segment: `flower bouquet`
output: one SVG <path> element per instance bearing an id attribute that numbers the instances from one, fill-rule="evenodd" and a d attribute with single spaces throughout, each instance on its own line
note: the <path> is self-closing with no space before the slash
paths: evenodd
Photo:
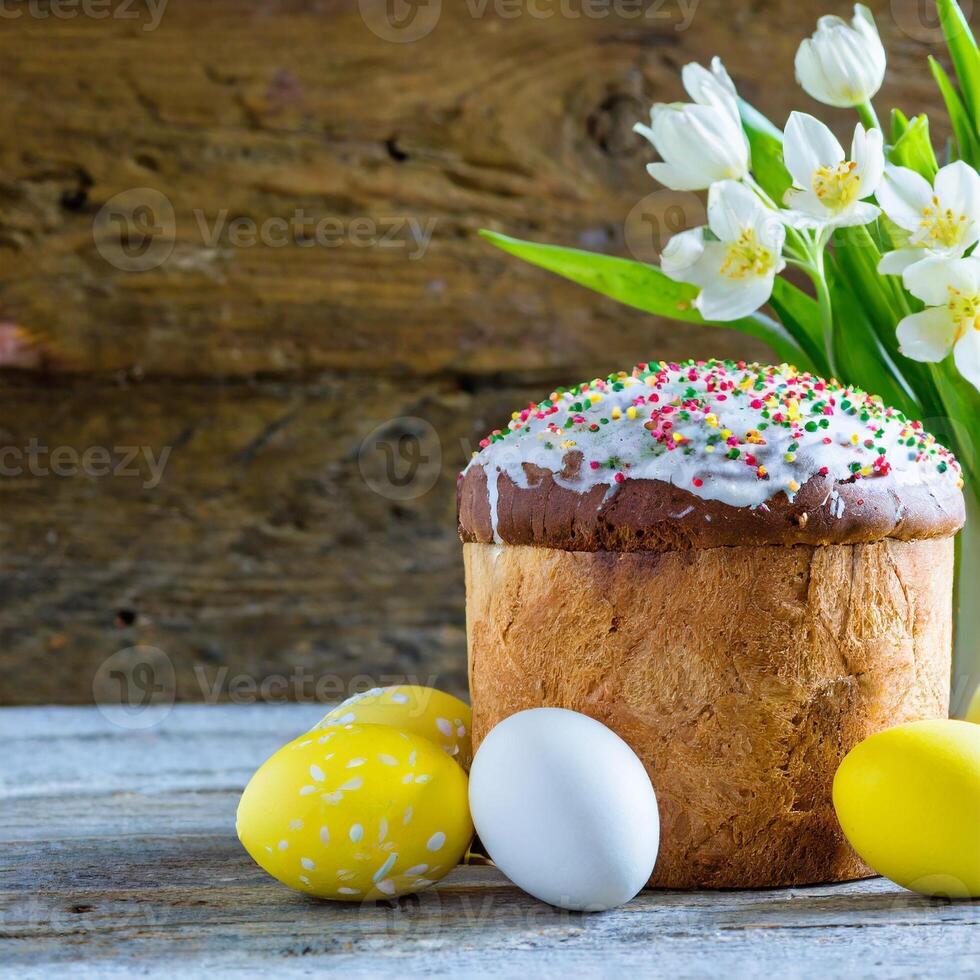
<path id="1" fill-rule="evenodd" d="M 812 37 L 802 41 L 795 58 L 796 78 L 809 97 L 829 106 L 854 108 L 857 120 L 848 150 L 817 117 L 794 110 L 782 131 L 742 99 L 720 60 L 684 66 L 682 80 L 692 103 L 654 104 L 649 123 L 634 126 L 662 158 L 647 167 L 652 177 L 674 192 L 707 191 L 707 224 L 675 234 L 662 250 L 659 266 L 580 250 L 522 241 L 486 230 L 483 235 L 499 248 L 630 306 L 679 321 L 727 327 L 763 340 L 787 363 L 870 391 L 933 431 L 957 453 L 966 480 L 969 520 L 959 542 L 955 706 L 962 708 L 980 673 L 976 603 L 968 594 L 980 573 L 980 465 L 976 453 L 980 431 L 980 252 L 980 51 L 956 0 L 936 0 L 954 77 L 932 56 L 928 62 L 947 108 L 953 136 L 938 155 L 930 141 L 929 118 L 892 109 L 886 130 L 871 103 L 883 81 L 887 58 L 869 9 L 857 4 L 852 21 L 822 16 Z"/>

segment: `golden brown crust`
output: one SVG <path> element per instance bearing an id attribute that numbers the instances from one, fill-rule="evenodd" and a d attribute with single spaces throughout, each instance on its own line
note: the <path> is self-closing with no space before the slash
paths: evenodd
<path id="1" fill-rule="evenodd" d="M 870 733 L 907 720 L 947 716 L 950 666 L 952 539 L 818 547 L 738 547 L 651 554 L 580 553 L 542 548 L 466 545 L 467 619 L 474 747 L 497 722 L 521 709 L 554 705 L 581 711 L 607 724 L 633 747 L 651 774 L 661 808 L 661 850 L 651 884 L 660 887 L 752 887 L 848 880 L 870 873 L 843 839 L 831 803 L 832 777 L 845 753 Z"/>
<path id="2" fill-rule="evenodd" d="M 519 487 L 504 471 L 497 476 L 497 534 L 501 542 L 576 551 L 665 551 L 745 545 L 844 544 L 892 539 L 909 540 L 951 536 L 963 525 L 965 513 L 963 493 L 952 484 L 920 484 L 897 488 L 892 479 L 841 482 L 820 474 L 811 478 L 791 501 L 781 492 L 759 508 L 735 507 L 713 500 L 706 500 L 682 488 L 656 480 L 628 479 L 611 492 L 601 484 L 582 494 L 558 484 L 551 472 L 526 463 L 523 468 L 530 487 Z M 459 533 L 464 542 L 494 543 L 486 472 L 481 465 L 473 465 L 461 476 L 458 486 Z"/>

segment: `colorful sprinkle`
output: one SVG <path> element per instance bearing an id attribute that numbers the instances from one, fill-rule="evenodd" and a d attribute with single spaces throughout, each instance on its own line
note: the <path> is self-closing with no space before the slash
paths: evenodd
<path id="1" fill-rule="evenodd" d="M 562 484 L 584 491 L 599 483 L 613 487 L 630 479 L 661 479 L 689 487 L 699 496 L 741 506 L 758 506 L 775 493 L 796 494 L 812 476 L 829 476 L 840 482 L 886 477 L 898 469 L 908 476 L 915 469 L 918 481 L 948 481 L 962 487 L 961 469 L 954 456 L 913 420 L 861 390 L 784 365 L 770 366 L 730 361 L 642 362 L 632 370 L 552 392 L 550 398 L 515 412 L 505 429 L 491 432 L 472 462 L 509 473 L 516 482 L 525 479 L 522 464 L 529 461 L 560 476 Z M 529 434 L 539 437 L 516 444 L 518 437 Z"/>

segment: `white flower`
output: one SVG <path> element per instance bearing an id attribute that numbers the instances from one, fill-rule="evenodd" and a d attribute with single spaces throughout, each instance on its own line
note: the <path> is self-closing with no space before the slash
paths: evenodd
<path id="1" fill-rule="evenodd" d="M 886 57 L 871 11 L 863 4 L 856 4 L 851 24 L 836 16 L 824 16 L 818 20 L 816 32 L 800 44 L 795 59 L 796 80 L 810 96 L 821 103 L 838 107 L 852 107 L 869 101 L 881 87 L 885 71 Z"/>
<path id="2" fill-rule="evenodd" d="M 881 180 L 884 168 L 884 157 L 881 131 L 875 129 L 867 131 L 859 123 L 855 128 L 850 156 L 847 160 L 843 149 L 828 127 L 811 115 L 793 111 L 786 126 L 783 149 L 785 163 L 794 181 L 794 187 L 787 191 L 784 201 L 793 210 L 785 219 L 796 227 L 836 227 L 867 224 L 879 215 L 879 208 L 861 200 L 873 194 Z"/>
<path id="3" fill-rule="evenodd" d="M 736 89 L 720 58 L 716 56 L 712 58 L 710 70 L 694 62 L 688 64 L 683 67 L 681 75 L 685 90 L 697 104 L 714 106 L 724 110 L 740 125 L 740 118 L 737 105 L 737 94 Z"/>
<path id="4" fill-rule="evenodd" d="M 966 163 L 957 161 L 942 168 L 937 174 L 932 188 L 924 177 L 909 169 L 887 165 L 884 178 L 877 191 L 877 199 L 889 218 L 897 225 L 910 233 L 906 246 L 884 255 L 878 266 L 879 273 L 896 275 L 908 272 L 913 264 L 935 257 L 958 258 L 980 238 L 980 175 Z"/>
<path id="5" fill-rule="evenodd" d="M 651 108 L 651 125 L 636 124 L 633 129 L 650 141 L 664 161 L 647 165 L 648 172 L 658 181 L 673 190 L 701 190 L 720 180 L 745 178 L 749 168 L 749 147 L 739 116 L 735 88 L 719 58 L 713 58 L 710 71 L 692 62 L 683 68 L 682 81 L 694 103 L 656 104 Z"/>
<path id="6" fill-rule="evenodd" d="M 927 310 L 905 317 L 899 324 L 897 330 L 901 352 L 916 361 L 941 362 L 952 348 L 956 366 L 960 373 L 975 386 L 980 388 L 980 259 L 971 257 L 962 259 L 928 259 L 907 270 L 906 283 L 911 292 L 927 304 Z"/>
<path id="7" fill-rule="evenodd" d="M 708 226 L 689 230 L 672 237 L 661 256 L 661 269 L 672 279 L 697 285 L 701 290 L 693 304 L 706 320 L 729 321 L 748 315 L 766 303 L 772 292 L 775 275 L 786 266 L 781 254 L 785 238 L 785 229 L 773 211 L 764 207 L 753 192 L 740 183 L 728 179 L 711 186 L 708 201 Z M 713 237 L 705 237 L 709 230 Z"/>

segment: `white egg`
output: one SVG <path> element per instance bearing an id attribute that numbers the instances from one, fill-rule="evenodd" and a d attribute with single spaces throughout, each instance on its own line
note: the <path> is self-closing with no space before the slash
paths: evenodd
<path id="1" fill-rule="evenodd" d="M 651 876 L 659 848 L 659 817 L 656 796 L 644 766 L 626 742 L 601 723 L 581 713 L 558 708 L 536 708 L 510 716 L 491 730 L 479 747 L 470 773 L 469 796 L 472 818 L 480 838 L 497 867 L 521 888 L 541 900 L 566 909 L 596 911 L 613 908 L 633 898 Z"/>

